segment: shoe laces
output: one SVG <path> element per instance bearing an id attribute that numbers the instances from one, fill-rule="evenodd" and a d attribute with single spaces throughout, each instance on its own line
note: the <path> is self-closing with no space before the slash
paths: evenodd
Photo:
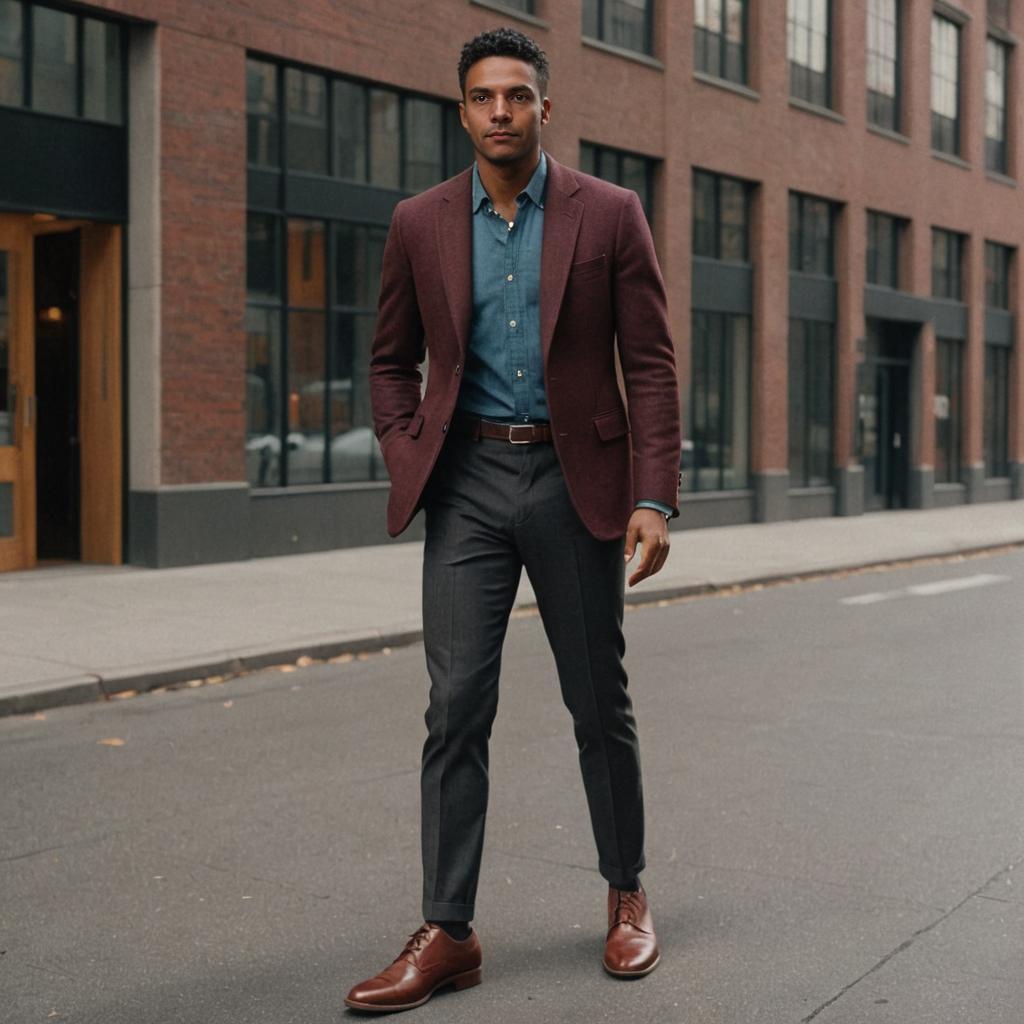
<path id="1" fill-rule="evenodd" d="M 625 924 L 638 925 L 642 911 L 640 903 L 640 891 L 617 890 L 618 898 L 614 918 L 614 925 Z"/>
<path id="2" fill-rule="evenodd" d="M 432 932 L 432 927 L 425 923 L 418 928 L 415 932 L 411 934 L 401 953 L 396 957 L 394 962 L 407 957 L 410 958 L 421 951 L 430 939 Z"/>

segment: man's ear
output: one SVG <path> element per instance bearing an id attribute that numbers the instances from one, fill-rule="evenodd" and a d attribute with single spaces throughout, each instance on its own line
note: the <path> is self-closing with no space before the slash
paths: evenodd
<path id="1" fill-rule="evenodd" d="M 468 129 L 465 104 L 462 100 L 458 104 L 458 109 L 461 123 L 463 127 Z"/>
<path id="2" fill-rule="evenodd" d="M 542 101 L 541 124 L 544 125 L 548 124 L 550 120 L 551 102 L 549 98 L 545 97 Z"/>

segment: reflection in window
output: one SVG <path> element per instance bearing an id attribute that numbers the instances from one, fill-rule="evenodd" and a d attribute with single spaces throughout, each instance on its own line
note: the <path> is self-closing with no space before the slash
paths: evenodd
<path id="1" fill-rule="evenodd" d="M 437 102 L 410 98 L 404 102 L 404 186 L 408 190 L 417 192 L 429 188 L 443 178 L 443 147 L 442 108 Z"/>
<path id="2" fill-rule="evenodd" d="M 695 169 L 693 179 L 693 254 L 707 258 L 731 262 L 747 262 L 749 250 L 749 202 L 750 186 L 742 180 Z"/>
<path id="3" fill-rule="evenodd" d="M 280 163 L 278 103 L 277 98 L 277 78 L 278 70 L 275 65 L 249 59 L 246 63 L 247 135 L 247 159 L 250 164 L 265 167 L 278 167 Z"/>
<path id="4" fill-rule="evenodd" d="M 1000 173 L 1007 173 L 1007 64 L 1008 46 L 991 37 L 987 41 L 987 64 L 985 82 L 985 147 L 986 169 Z"/>
<path id="5" fill-rule="evenodd" d="M 610 44 L 649 55 L 652 51 L 651 23 L 653 0 L 583 0 L 583 34 Z"/>
<path id="6" fill-rule="evenodd" d="M 0 105 L 20 106 L 23 102 L 23 6 L 19 0 L 0 0 Z"/>
<path id="7" fill-rule="evenodd" d="M 963 301 L 962 258 L 964 236 L 955 232 L 933 228 L 932 233 L 932 296 Z"/>
<path id="8" fill-rule="evenodd" d="M 328 170 L 328 143 L 326 99 L 326 84 L 323 76 L 289 67 L 285 72 L 287 157 L 289 169 L 321 174 L 326 174 Z"/>
<path id="9" fill-rule="evenodd" d="M 867 268 L 866 275 L 868 284 L 879 285 L 895 289 L 899 289 L 899 248 L 901 229 L 901 221 L 894 217 L 868 210 Z"/>
<path id="10" fill-rule="evenodd" d="M 398 189 L 401 184 L 399 116 L 400 99 L 397 93 L 373 88 L 370 92 L 370 180 L 375 186 Z"/>
<path id="11" fill-rule="evenodd" d="M 869 0 L 867 32 L 867 82 L 868 122 L 892 130 L 899 130 L 898 92 L 899 78 L 899 43 L 900 29 L 898 0 Z"/>
<path id="12" fill-rule="evenodd" d="M 959 58 L 960 36 L 959 26 L 947 19 L 933 14 L 931 30 L 931 140 L 933 150 L 957 155 L 960 147 L 959 132 Z"/>
<path id="13" fill-rule="evenodd" d="M 830 0 L 788 0 L 787 19 L 787 49 L 790 72 L 790 92 L 791 96 L 825 107 L 830 106 L 831 99 L 830 76 Z"/>
<path id="14" fill-rule="evenodd" d="M 829 485 L 832 477 L 831 464 L 833 423 L 834 357 L 834 329 L 831 323 L 792 318 L 789 324 L 789 477 L 791 487 L 808 487 Z"/>
<path id="15" fill-rule="evenodd" d="M 1009 444 L 1010 347 L 991 344 L 985 344 L 985 387 L 984 432 L 985 474 L 987 478 L 1004 478 L 1010 476 Z"/>
<path id="16" fill-rule="evenodd" d="M 750 320 L 747 316 L 695 310 L 693 314 L 691 394 L 687 407 L 687 425 L 682 466 L 682 487 L 687 493 L 745 488 L 748 484 L 750 383 Z"/>
<path id="17" fill-rule="evenodd" d="M 281 363 L 280 312 L 275 309 L 251 306 L 246 309 L 246 436 L 246 466 L 248 483 L 254 487 L 278 486 L 281 482 Z"/>
<path id="18" fill-rule="evenodd" d="M 938 338 L 936 344 L 936 391 L 935 396 L 936 452 L 935 483 L 959 483 L 961 474 L 961 361 L 962 343 L 957 340 Z"/>
<path id="19" fill-rule="evenodd" d="M 122 105 L 122 32 L 119 26 L 112 23 L 86 17 L 83 28 L 84 101 L 84 116 L 91 119 L 112 123 L 120 123 L 123 118 Z"/>
<path id="20" fill-rule="evenodd" d="M 362 183 L 367 181 L 367 120 L 366 87 L 346 80 L 334 80 L 333 87 L 335 170 L 338 176 L 344 180 Z"/>
<path id="21" fill-rule="evenodd" d="M 985 285 L 986 305 L 992 308 L 1006 310 L 1010 309 L 1010 266 L 1014 248 L 990 242 L 985 243 Z"/>
<path id="22" fill-rule="evenodd" d="M 834 276 L 834 206 L 829 201 L 798 193 L 790 192 L 789 223 L 790 239 L 789 250 L 790 270 L 799 272 L 829 276 Z"/>
<path id="23" fill-rule="evenodd" d="M 583 142 L 580 146 L 580 170 L 597 177 L 637 192 L 649 224 L 653 218 L 655 160 L 608 147 L 599 146 Z"/>
<path id="24" fill-rule="evenodd" d="M 43 7 L 32 7 L 32 108 L 39 111 L 68 116 L 77 115 L 77 47 L 74 15 Z"/>
<path id="25" fill-rule="evenodd" d="M 746 0 L 695 0 L 694 51 L 694 66 L 699 71 L 740 84 L 745 84 L 747 80 L 746 61 Z"/>

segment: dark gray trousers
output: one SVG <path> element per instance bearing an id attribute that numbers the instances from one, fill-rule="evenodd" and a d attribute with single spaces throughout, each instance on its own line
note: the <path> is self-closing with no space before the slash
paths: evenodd
<path id="1" fill-rule="evenodd" d="M 623 665 L 624 540 L 598 541 L 585 529 L 572 506 L 552 444 L 512 445 L 504 441 L 449 437 L 425 494 L 426 530 L 423 585 L 424 644 L 431 685 L 421 776 L 423 887 L 423 913 L 426 920 L 472 920 L 482 852 L 488 793 L 488 743 L 497 707 L 501 651 L 523 566 L 527 570 L 556 663 L 563 700 L 572 716 L 601 874 L 613 885 L 625 886 L 644 868 L 642 787 L 637 733 Z"/>

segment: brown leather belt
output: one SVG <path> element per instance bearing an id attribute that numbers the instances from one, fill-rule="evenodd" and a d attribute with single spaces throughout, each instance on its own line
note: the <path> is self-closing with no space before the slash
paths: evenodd
<path id="1" fill-rule="evenodd" d="M 549 423 L 507 424 L 497 423 L 478 418 L 459 416 L 453 420 L 452 430 L 460 436 L 470 437 L 475 440 L 482 438 L 502 440 L 512 444 L 549 443 L 553 440 Z"/>

